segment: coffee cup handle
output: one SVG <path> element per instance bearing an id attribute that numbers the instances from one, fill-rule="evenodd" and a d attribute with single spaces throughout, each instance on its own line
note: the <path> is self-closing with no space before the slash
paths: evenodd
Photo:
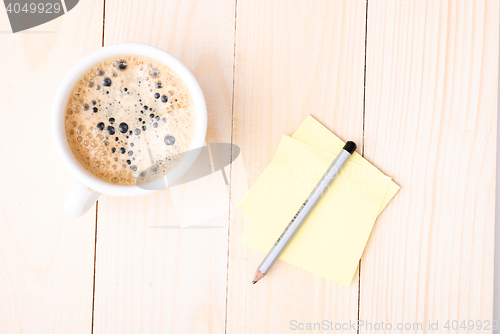
<path id="1" fill-rule="evenodd" d="M 65 213 L 71 216 L 75 217 L 79 217 L 86 213 L 93 205 L 102 194 L 82 184 L 77 180 L 72 186 L 68 192 L 64 201 L 63 208 Z"/>

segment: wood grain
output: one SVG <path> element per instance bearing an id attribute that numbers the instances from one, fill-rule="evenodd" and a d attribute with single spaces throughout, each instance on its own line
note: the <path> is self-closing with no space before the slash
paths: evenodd
<path id="1" fill-rule="evenodd" d="M 499 31 L 499 3 L 495 0 L 466 1 L 372 0 L 360 0 L 319 0 L 314 2 L 249 0 L 191 0 L 187 1 L 83 0 L 72 11 L 55 20 L 25 32 L 11 34 L 6 12 L 0 8 L 0 98 L 3 110 L 0 125 L 0 237 L 0 333 L 295 333 L 290 323 L 351 322 L 392 323 L 393 330 L 375 330 L 379 333 L 428 333 L 428 322 L 440 321 L 437 333 L 458 332 L 444 329 L 446 321 L 492 320 L 497 87 Z M 119 42 L 142 42 L 162 48 L 181 60 L 195 74 L 206 96 L 209 115 L 207 142 L 231 142 L 241 147 L 241 158 L 230 170 L 230 214 L 207 222 L 207 227 L 180 229 L 170 191 L 139 198 L 101 197 L 97 208 L 78 220 L 63 215 L 61 202 L 74 179 L 56 156 L 49 130 L 50 108 L 57 85 L 70 67 L 86 54 L 102 46 Z M 401 190 L 379 217 L 363 257 L 360 272 L 348 289 L 280 261 L 260 284 L 250 284 L 254 271 L 264 255 L 239 243 L 247 217 L 233 206 L 273 158 L 282 134 L 290 135 L 309 113 L 345 140 L 355 140 L 366 158 L 401 185 Z M 393 329 L 399 323 L 422 323 L 424 328 Z M 320 332 L 356 333 L 356 330 L 314 330 Z M 376 332 L 368 327 L 361 327 L 359 333 Z M 94 245 L 96 250 L 94 299 Z M 189 198 L 178 198 L 176 203 L 189 202 Z M 458 330 L 462 333 L 491 331 Z"/>
<path id="2" fill-rule="evenodd" d="M 102 22 L 102 0 L 97 0 L 82 1 L 75 10 L 41 26 L 14 35 L 10 31 L 7 15 L 2 4 L 0 12 L 0 43 L 1 47 L 0 70 L 2 78 L 0 82 L 0 100 L 2 104 L 2 118 L 0 122 L 0 153 L 2 160 L 0 167 L 0 282 L 0 333 L 87 333 L 91 332 L 92 314 L 95 229 L 95 208 L 79 220 L 70 218 L 62 212 L 63 200 L 74 179 L 65 168 L 56 153 L 51 137 L 50 118 L 52 99 L 62 77 L 81 57 L 101 46 Z"/>
<path id="3" fill-rule="evenodd" d="M 372 322 L 424 322 L 424 331 L 412 329 L 404 333 L 428 332 L 428 321 L 441 323 L 439 333 L 456 332 L 444 328 L 446 321 L 492 320 L 496 134 L 499 13 L 499 1 L 389 1 L 369 0 L 368 17 L 365 130 L 365 157 L 394 178 L 401 188 L 395 199 L 379 217 L 362 261 L 361 274 L 360 318 Z M 477 331 L 459 329 L 460 333 Z M 366 328 L 359 333 L 370 333 Z M 392 332 L 380 330 L 376 333 Z"/>
<path id="4" fill-rule="evenodd" d="M 341 137 L 362 143 L 365 6 L 365 1 L 317 1 L 313 4 L 296 1 L 243 1 L 237 3 L 237 13 L 233 142 L 240 147 L 245 164 L 243 172 L 238 166 L 233 166 L 232 197 L 239 198 L 270 162 L 283 134 L 291 135 L 308 114 L 312 115 Z M 251 284 L 254 272 L 264 255 L 242 245 L 240 241 L 247 217 L 240 210 L 231 210 L 227 320 L 227 333 L 282 333 L 293 332 L 290 321 L 305 322 L 320 322 L 327 319 L 336 322 L 348 322 L 357 318 L 358 274 L 349 289 L 280 261 L 274 266 L 271 274 L 256 285 Z"/>
<path id="5" fill-rule="evenodd" d="M 129 199 L 106 197 L 99 201 L 98 221 L 94 327 L 94 333 L 224 333 L 226 300 L 227 236 L 228 214 L 224 217 L 222 227 L 208 227 L 200 229 L 179 229 L 171 193 L 163 191 L 149 196 Z M 105 45 L 120 42 L 141 42 L 162 48 L 182 61 L 193 73 L 198 80 L 206 97 L 209 117 L 208 142 L 231 142 L 231 116 L 235 2 L 231 1 L 130 1 L 106 0 Z M 184 198 L 184 203 L 191 203 L 189 198 Z M 192 203 L 194 211 L 197 203 Z"/>

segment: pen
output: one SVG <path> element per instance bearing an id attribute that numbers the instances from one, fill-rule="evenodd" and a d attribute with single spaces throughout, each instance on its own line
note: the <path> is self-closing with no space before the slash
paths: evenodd
<path id="1" fill-rule="evenodd" d="M 255 276 L 252 282 L 254 284 L 264 277 L 269 271 L 281 254 L 321 197 L 328 188 L 330 184 L 336 177 L 342 168 L 349 159 L 356 149 L 356 144 L 350 140 L 345 145 L 308 197 L 299 209 L 283 232 L 268 253 L 257 269 Z"/>

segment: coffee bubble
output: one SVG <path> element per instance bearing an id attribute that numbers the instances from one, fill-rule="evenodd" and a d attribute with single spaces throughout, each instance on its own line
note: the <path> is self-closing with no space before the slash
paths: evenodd
<path id="1" fill-rule="evenodd" d="M 112 82 L 110 78 L 106 78 L 104 79 L 103 79 L 101 83 L 102 83 L 103 86 L 107 87 L 111 86 Z"/>
<path id="2" fill-rule="evenodd" d="M 128 131 L 128 127 L 127 123 L 120 123 L 119 127 L 119 131 L 122 133 L 126 133 Z"/>
<path id="3" fill-rule="evenodd" d="M 172 136 L 169 135 L 164 138 L 164 142 L 168 145 L 173 145 L 175 142 L 175 138 Z"/>
<path id="4" fill-rule="evenodd" d="M 149 73 L 153 78 L 157 78 L 160 74 L 160 71 L 159 70 L 155 68 L 151 68 L 149 72 Z"/>
<path id="5" fill-rule="evenodd" d="M 121 60 L 119 61 L 118 61 L 112 64 L 114 65 L 114 66 L 119 68 L 121 70 L 125 70 L 127 67 L 127 62 L 125 60 Z"/>

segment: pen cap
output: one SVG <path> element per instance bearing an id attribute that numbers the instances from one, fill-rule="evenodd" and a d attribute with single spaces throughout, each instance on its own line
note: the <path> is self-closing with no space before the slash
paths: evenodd
<path id="1" fill-rule="evenodd" d="M 345 150 L 351 154 L 353 154 L 357 147 L 357 146 L 354 142 L 350 141 L 348 141 L 343 148 Z"/>

